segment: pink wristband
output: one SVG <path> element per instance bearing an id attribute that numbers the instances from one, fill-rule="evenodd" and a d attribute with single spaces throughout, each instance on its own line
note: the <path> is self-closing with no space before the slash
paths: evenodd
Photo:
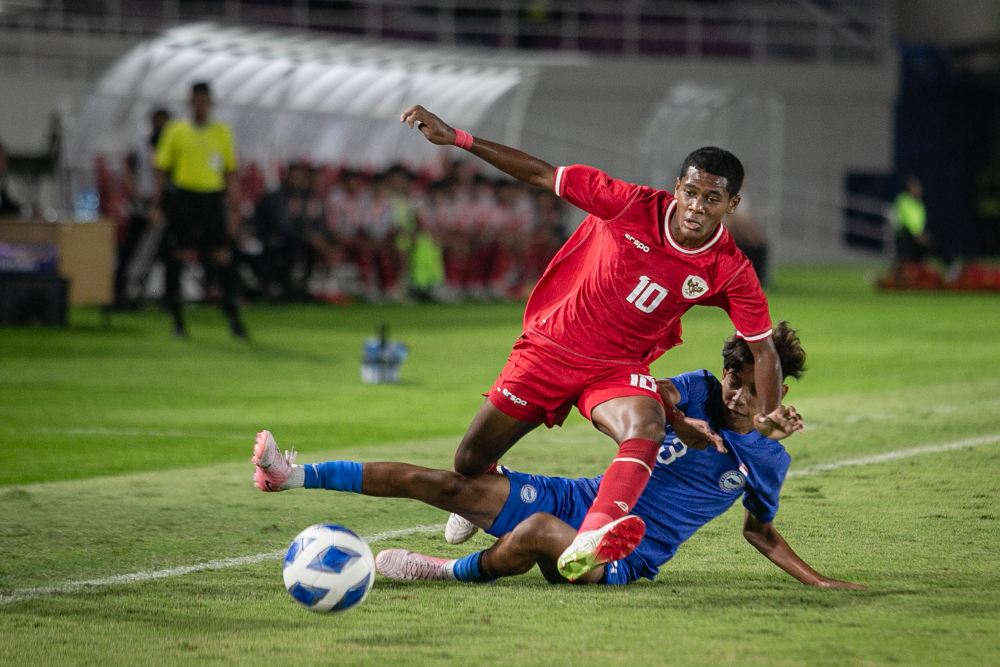
<path id="1" fill-rule="evenodd" d="M 466 150 L 470 149 L 473 144 L 473 139 L 472 135 L 465 131 L 454 127 L 455 137 L 454 144 L 459 147 Z"/>

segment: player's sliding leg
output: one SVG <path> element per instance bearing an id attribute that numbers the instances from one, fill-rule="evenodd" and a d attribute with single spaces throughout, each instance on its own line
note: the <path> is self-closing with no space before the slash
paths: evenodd
<path id="1" fill-rule="evenodd" d="M 648 396 L 626 396 L 612 399 L 597 405 L 592 411 L 591 417 L 594 425 L 620 443 L 618 454 L 606 470 L 594 502 L 581 524 L 578 536 L 559 558 L 558 565 L 559 571 L 570 580 L 574 580 L 598 565 L 625 557 L 639 544 L 646 528 L 640 518 L 628 515 L 641 495 L 652 473 L 656 455 L 663 438 L 665 418 L 662 403 Z"/>
<path id="2" fill-rule="evenodd" d="M 403 463 L 381 462 L 367 463 L 340 461 L 301 465 L 294 465 L 295 452 L 282 454 L 270 432 L 262 431 L 257 436 L 252 460 L 256 467 L 255 484 L 261 491 L 282 491 L 294 488 L 315 488 L 356 493 L 370 496 L 410 498 L 450 512 L 460 512 L 481 527 L 489 528 L 509 496 L 509 480 L 503 475 L 494 474 L 467 476 L 450 471 L 431 469 Z"/>
<path id="3" fill-rule="evenodd" d="M 401 549 L 391 549 L 380 552 L 376 559 L 376 567 L 383 576 L 399 580 L 433 580 L 475 582 L 487 582 L 502 577 L 524 574 L 537 564 L 547 580 L 553 583 L 566 583 L 566 579 L 559 574 L 556 565 L 557 557 L 574 538 L 577 531 L 551 514 L 540 513 L 532 515 L 523 521 L 510 533 L 501 537 L 491 548 L 456 559 L 439 558 Z M 603 578 L 603 567 L 596 567 L 580 578 L 578 583 L 597 583 Z"/>
<path id="4" fill-rule="evenodd" d="M 494 471 L 501 456 L 522 437 L 539 425 L 517 419 L 501 411 L 487 399 L 478 411 L 457 450 L 455 456 L 455 471 L 468 475 Z M 471 538 L 477 531 L 477 526 L 458 513 L 453 513 L 449 517 L 445 530 L 445 540 L 452 544 L 460 544 Z"/>

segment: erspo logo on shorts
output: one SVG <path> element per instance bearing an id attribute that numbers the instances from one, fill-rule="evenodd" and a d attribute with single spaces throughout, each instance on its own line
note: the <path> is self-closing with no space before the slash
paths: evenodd
<path id="1" fill-rule="evenodd" d="M 512 402 L 519 405 L 526 406 L 528 405 L 527 401 L 518 397 L 510 392 L 505 388 L 501 388 L 500 390 L 502 394 Z"/>

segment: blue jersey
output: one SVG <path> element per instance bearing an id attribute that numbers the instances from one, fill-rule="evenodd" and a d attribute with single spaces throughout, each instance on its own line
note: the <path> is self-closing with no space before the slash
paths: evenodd
<path id="1" fill-rule="evenodd" d="M 705 420 L 721 435 L 729 451 L 723 455 L 712 448 L 702 450 L 690 449 L 680 442 L 669 425 L 649 482 L 632 512 L 646 521 L 646 534 L 639 546 L 624 560 L 608 564 L 605 583 L 626 583 L 642 576 L 653 580 L 661 566 L 674 555 L 678 547 L 706 523 L 727 511 L 738 498 L 742 497 L 744 506 L 761 522 L 771 522 L 777 512 L 780 490 L 790 463 L 790 456 L 779 442 L 766 438 L 755 431 L 743 435 L 719 428 L 722 416 L 721 385 L 710 372 L 703 370 L 684 374 L 671 379 L 681 395 L 678 406 L 687 416 Z M 511 492 L 505 505 L 488 532 L 496 536 L 503 535 L 532 513 L 549 512 L 577 528 L 595 498 L 601 477 L 577 479 L 529 475 L 506 471 L 511 483 Z"/>
<path id="2" fill-rule="evenodd" d="M 729 452 L 723 454 L 711 447 L 704 450 L 691 449 L 680 442 L 669 425 L 649 482 L 632 512 L 646 521 L 646 536 L 634 552 L 625 559 L 638 576 L 654 578 L 660 566 L 674 555 L 678 547 L 706 523 L 727 511 L 736 500 L 742 496 L 744 505 L 759 521 L 766 523 L 773 520 L 778 509 L 780 490 L 790 463 L 790 456 L 779 442 L 766 438 L 755 431 L 745 434 L 720 429 L 721 411 L 721 389 L 717 379 L 706 370 L 682 374 L 671 379 L 681 396 L 677 407 L 690 417 L 706 420 L 722 437 Z"/>

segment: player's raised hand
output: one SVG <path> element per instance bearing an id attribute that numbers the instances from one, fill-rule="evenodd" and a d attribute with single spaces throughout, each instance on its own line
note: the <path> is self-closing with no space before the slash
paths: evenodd
<path id="1" fill-rule="evenodd" d="M 455 130 L 432 113 L 421 106 L 417 105 L 401 113 L 401 122 L 405 123 L 411 128 L 416 127 L 431 143 L 439 145 L 451 145 L 455 143 Z"/>
<path id="2" fill-rule="evenodd" d="M 725 453 L 727 450 L 722 439 L 711 427 L 706 421 L 685 416 L 680 419 L 670 423 L 682 443 L 693 449 L 704 450 L 711 446 L 721 453 Z"/>
<path id="3" fill-rule="evenodd" d="M 780 405 L 775 410 L 767 414 L 757 414 L 754 419 L 754 427 L 758 432 L 766 437 L 776 440 L 780 440 L 789 436 L 794 432 L 802 430 L 804 425 L 801 417 L 793 407 Z"/>

